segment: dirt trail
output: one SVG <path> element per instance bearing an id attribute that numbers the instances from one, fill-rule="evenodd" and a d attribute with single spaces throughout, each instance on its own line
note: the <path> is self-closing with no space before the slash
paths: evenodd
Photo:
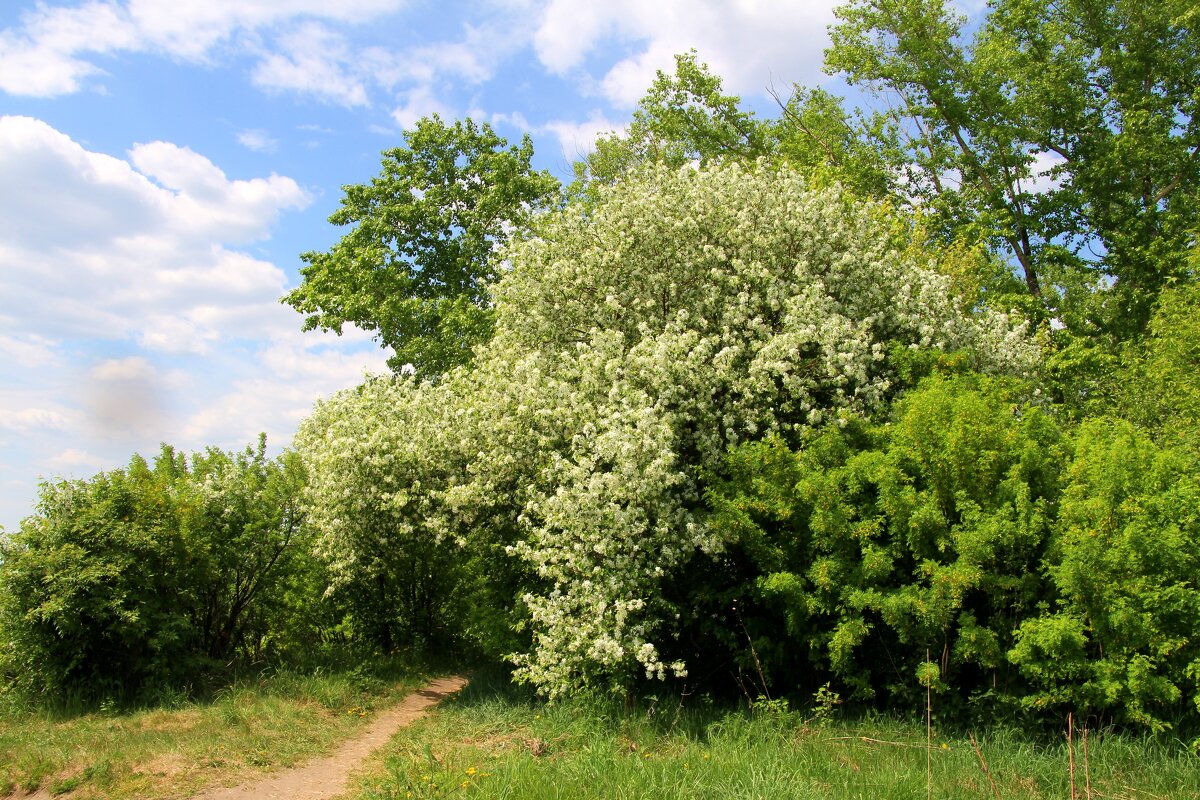
<path id="1" fill-rule="evenodd" d="M 323 800 L 334 797 L 346 791 L 350 773 L 362 764 L 368 755 L 386 743 L 396 731 L 421 717 L 425 711 L 449 695 L 462 689 L 467 681 L 462 677 L 456 676 L 434 681 L 422 689 L 411 694 L 398 704 L 381 712 L 362 733 L 345 743 L 330 756 L 267 776 L 258 782 L 210 790 L 193 798 L 193 800 L 266 800 L 270 798 L 292 798 L 296 800 Z"/>

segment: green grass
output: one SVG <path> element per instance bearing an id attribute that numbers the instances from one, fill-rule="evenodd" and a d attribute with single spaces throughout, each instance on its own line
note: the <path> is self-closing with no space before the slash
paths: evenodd
<path id="1" fill-rule="evenodd" d="M 481 676 L 458 698 L 443 705 L 436 714 L 399 733 L 361 782 L 356 798 L 488 798 L 546 800 L 557 798 L 743 798 L 787 800 L 798 798 L 926 798 L 928 757 L 931 762 L 932 798 L 995 798 L 968 737 L 934 737 L 932 750 L 927 749 L 923 723 L 883 718 L 822 723 L 776 707 L 760 714 L 697 704 L 680 708 L 678 703 L 632 712 L 618 706 L 544 705 L 494 679 Z M 1200 760 L 1179 745 L 1129 737 L 1090 735 L 1088 766 L 1092 798 L 1200 798 Z M 1066 744 L 1038 742 L 1013 731 L 998 728 L 976 736 L 1002 798 L 1070 798 Z M 1082 751 L 1076 742 L 1077 798 L 1086 797 Z"/>
<path id="2" fill-rule="evenodd" d="M 364 668 L 299 672 L 281 670 L 229 685 L 205 703 L 177 700 L 168 707 L 121 712 L 103 711 L 82 714 L 10 709 L 0 715 L 0 796 L 39 789 L 76 798 L 174 798 L 187 796 L 209 786 L 239 782 L 264 771 L 289 766 L 326 751 L 361 727 L 374 709 L 394 702 L 425 680 L 426 669 L 397 659 L 378 659 Z"/>

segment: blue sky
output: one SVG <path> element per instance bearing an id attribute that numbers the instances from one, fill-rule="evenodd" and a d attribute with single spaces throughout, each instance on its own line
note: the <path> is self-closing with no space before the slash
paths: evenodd
<path id="1" fill-rule="evenodd" d="M 833 2 L 633 0 L 500 0 L 472 3 L 407 0 L 92 0 L 83 3 L 6 0 L 0 6 L 0 524 L 10 530 L 31 511 L 39 478 L 81 477 L 124 464 L 133 452 L 152 454 L 164 440 L 184 449 L 244 446 L 265 430 L 273 447 L 283 447 L 316 398 L 357 383 L 366 371 L 384 371 L 386 354 L 363 332 L 349 330 L 342 337 L 300 330 L 301 316 L 277 300 L 298 282 L 299 252 L 330 247 L 340 232 L 325 220 L 339 203 L 342 184 L 365 182 L 378 170 L 380 150 L 400 143 L 399 131 L 427 113 L 486 120 L 511 141 L 530 133 L 538 165 L 564 177 L 598 132 L 622 127 L 658 68 L 671 68 L 673 54 L 693 48 L 751 107 L 770 114 L 767 86 L 830 85 L 819 70 Z"/>

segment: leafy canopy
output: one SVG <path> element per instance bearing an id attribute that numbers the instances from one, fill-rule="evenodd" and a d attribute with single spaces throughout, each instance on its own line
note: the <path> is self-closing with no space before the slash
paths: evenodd
<path id="1" fill-rule="evenodd" d="M 352 228 L 330 251 L 303 253 L 302 284 L 283 299 L 305 315 L 305 330 L 320 328 L 339 332 L 347 322 L 374 332 L 382 345 L 395 351 L 388 363 L 397 371 L 409 363 L 422 375 L 436 375 L 470 359 L 473 346 L 487 339 L 493 326 L 485 288 L 501 274 L 494 250 L 525 229 L 534 215 L 558 200 L 558 181 L 545 172 L 531 169 L 532 145 L 528 137 L 511 147 L 488 126 L 467 120 L 445 125 L 435 114 L 405 133 L 405 146 L 384 151 L 381 172 L 368 184 L 344 185 L 345 196 L 330 222 Z"/>
<path id="2" fill-rule="evenodd" d="M 281 607 L 286 579 L 303 559 L 299 501 L 303 472 L 294 454 L 270 461 L 262 438 L 256 447 L 232 454 L 213 448 L 188 458 L 165 445 L 152 465 L 136 455 L 127 468 L 101 473 L 88 480 L 47 482 L 40 485 L 38 509 L 0 549 L 0 672 L 34 695 L 129 699 L 142 692 L 187 684 L 233 658 L 258 651 L 286 622 Z"/>
<path id="3" fill-rule="evenodd" d="M 1190 0 L 1067 0 L 1050 4 L 1033 0 L 998 0 L 971 40 L 945 0 L 852 0 L 838 10 L 826 68 L 884 95 L 903 139 L 906 189 L 919 205 L 935 210 L 948 230 L 969 231 L 1004 248 L 1023 271 L 1028 292 L 1043 299 L 1075 331 L 1110 331 L 1121 338 L 1142 329 L 1159 289 L 1181 274 L 1192 235 L 1200 186 L 1200 96 L 1195 89 L 1200 71 L 1200 32 Z"/>

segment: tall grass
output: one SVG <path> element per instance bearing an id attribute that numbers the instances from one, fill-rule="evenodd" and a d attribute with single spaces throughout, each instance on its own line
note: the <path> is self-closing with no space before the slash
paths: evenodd
<path id="1" fill-rule="evenodd" d="M 360 799 L 477 797 L 540 800 L 565 798 L 924 798 L 929 774 L 933 798 L 1060 798 L 1070 797 L 1066 742 L 1038 740 L 1009 727 L 974 732 L 995 784 L 994 790 L 965 731 L 960 735 L 930 730 L 931 748 L 926 747 L 927 730 L 921 713 L 908 720 L 885 717 L 821 721 L 767 702 L 755 710 L 722 708 L 705 702 L 647 702 L 638 711 L 604 701 L 546 706 L 492 675 L 481 676 L 457 699 L 443 705 L 435 715 L 400 733 L 358 791 Z M 1089 779 L 1094 798 L 1200 798 L 1200 761 L 1178 742 L 1095 734 L 1089 737 Z"/>

